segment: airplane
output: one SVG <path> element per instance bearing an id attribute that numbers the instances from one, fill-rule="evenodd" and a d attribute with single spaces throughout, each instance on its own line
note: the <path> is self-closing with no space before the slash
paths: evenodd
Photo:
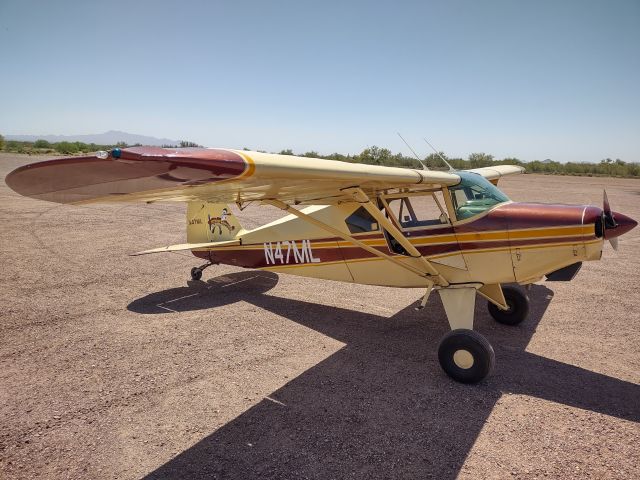
<path id="1" fill-rule="evenodd" d="M 190 278 L 199 282 L 206 268 L 219 264 L 360 284 L 426 289 L 418 308 L 424 308 L 432 291 L 439 293 L 451 330 L 439 342 L 438 359 L 443 371 L 459 383 L 478 383 L 491 373 L 495 363 L 494 349 L 485 337 L 473 329 L 476 295 L 486 298 L 490 316 L 503 325 L 516 326 L 527 318 L 530 300 L 523 288 L 545 278 L 549 281 L 571 281 L 585 261 L 600 260 L 605 239 L 618 249 L 618 237 L 636 227 L 637 221 L 611 210 L 605 191 L 602 206 L 512 202 L 497 186 L 501 177 L 525 172 L 523 167 L 511 165 L 444 171 L 377 166 L 232 149 L 135 147 L 98 152 L 88 156 L 57 159 L 25 165 L 7 174 L 6 184 L 21 195 L 45 201 L 78 205 L 109 202 L 186 202 L 186 243 L 151 249 L 133 255 L 188 251 L 206 263 L 192 269 Z M 241 211 L 250 206 L 267 205 L 289 213 L 285 217 L 249 231 L 241 226 L 231 204 Z"/>

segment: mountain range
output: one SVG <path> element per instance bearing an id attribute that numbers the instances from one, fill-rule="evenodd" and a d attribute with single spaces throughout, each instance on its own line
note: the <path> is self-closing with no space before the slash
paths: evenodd
<path id="1" fill-rule="evenodd" d="M 163 138 L 134 134 L 115 130 L 111 130 L 106 132 L 98 134 L 74 135 L 4 135 L 7 140 L 27 141 L 32 142 L 41 139 L 53 143 L 65 141 L 70 142 L 81 142 L 89 144 L 93 143 L 99 145 L 113 145 L 119 142 L 124 142 L 129 145 L 133 145 L 138 144 L 151 146 L 174 145 L 179 145 L 180 141 Z"/>

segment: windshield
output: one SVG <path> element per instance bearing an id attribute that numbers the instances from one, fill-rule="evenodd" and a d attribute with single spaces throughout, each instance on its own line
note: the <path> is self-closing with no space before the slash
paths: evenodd
<path id="1" fill-rule="evenodd" d="M 457 185 L 449 188 L 454 209 L 458 220 L 470 218 L 484 212 L 497 204 L 509 201 L 509 198 L 494 185 L 478 174 L 466 172 L 454 172 L 461 177 L 461 182 Z"/>

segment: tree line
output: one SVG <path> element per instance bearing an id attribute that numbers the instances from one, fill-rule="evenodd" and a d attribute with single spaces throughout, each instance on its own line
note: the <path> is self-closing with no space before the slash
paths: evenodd
<path id="1" fill-rule="evenodd" d="M 104 145 L 92 143 L 62 141 L 60 142 L 50 142 L 43 139 L 39 139 L 33 142 L 28 141 L 6 140 L 0 134 L 0 150 L 13 153 L 40 154 L 60 154 L 71 155 L 87 153 L 116 148 L 122 148 L 144 146 L 141 144 L 128 144 L 122 141 L 114 144 Z M 182 141 L 177 145 L 163 145 L 164 148 L 173 148 L 202 147 L 196 143 L 189 141 Z"/>
<path id="2" fill-rule="evenodd" d="M 492 155 L 484 153 L 472 153 L 465 159 L 446 156 L 443 151 L 438 154 L 433 153 L 420 159 L 431 169 L 448 170 L 441 157 L 445 158 L 454 169 L 467 169 L 506 164 L 519 165 L 525 167 L 528 173 L 594 176 L 635 177 L 640 178 L 640 163 L 628 162 L 617 159 L 606 158 L 597 163 L 569 162 L 565 163 L 549 160 L 525 162 L 513 157 L 497 159 Z M 400 153 L 394 153 L 389 149 L 371 145 L 356 155 L 346 155 L 338 153 L 323 155 L 314 150 L 296 154 L 290 149 L 281 150 L 278 154 L 336 160 L 355 163 L 413 168 L 422 168 L 416 158 L 408 157 Z M 70 155 L 142 145 L 129 145 L 124 142 L 119 142 L 114 145 L 99 145 L 92 143 L 88 144 L 81 142 L 50 142 L 41 139 L 34 142 L 6 140 L 0 134 L 0 150 L 16 153 L 39 154 L 61 154 Z M 201 147 L 196 142 L 182 141 L 177 145 L 163 145 L 163 147 L 174 148 Z"/>
<path id="3" fill-rule="evenodd" d="M 433 153 L 420 159 L 428 168 L 436 170 L 448 170 L 441 157 L 443 157 L 454 169 L 467 169 L 506 164 L 524 166 L 529 173 L 594 176 L 640 177 L 640 163 L 627 162 L 617 159 L 606 158 L 597 163 L 569 162 L 565 163 L 549 160 L 525 162 L 513 157 L 497 159 L 492 155 L 484 153 L 472 153 L 465 159 L 446 156 L 444 152 L 439 152 L 439 154 Z M 394 154 L 387 148 L 373 146 L 364 149 L 361 153 L 354 155 L 344 155 L 337 153 L 324 156 L 315 151 L 311 151 L 300 154 L 298 156 L 337 160 L 355 163 L 415 168 L 422 168 L 416 158 L 405 156 L 399 153 Z M 290 148 L 277 153 L 285 155 L 295 155 Z"/>

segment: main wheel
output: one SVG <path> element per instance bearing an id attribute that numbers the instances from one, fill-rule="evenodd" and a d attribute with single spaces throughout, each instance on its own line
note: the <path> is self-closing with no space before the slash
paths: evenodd
<path id="1" fill-rule="evenodd" d="M 529 311 L 529 297 L 521 290 L 511 286 L 505 286 L 503 290 L 504 297 L 509 308 L 504 311 L 489 301 L 488 306 L 488 310 L 491 316 L 498 322 L 507 325 L 513 326 L 519 324 L 527 318 Z"/>
<path id="2" fill-rule="evenodd" d="M 495 354 L 491 345 L 485 337 L 475 331 L 466 329 L 457 329 L 450 332 L 442 338 L 438 350 L 438 357 L 442 368 L 453 379 L 462 383 L 476 383 L 484 379 L 492 370 L 495 363 Z"/>
<path id="3" fill-rule="evenodd" d="M 192 280 L 196 281 L 201 279 L 203 273 L 201 269 L 197 267 L 193 267 L 191 270 L 191 276 Z"/>

